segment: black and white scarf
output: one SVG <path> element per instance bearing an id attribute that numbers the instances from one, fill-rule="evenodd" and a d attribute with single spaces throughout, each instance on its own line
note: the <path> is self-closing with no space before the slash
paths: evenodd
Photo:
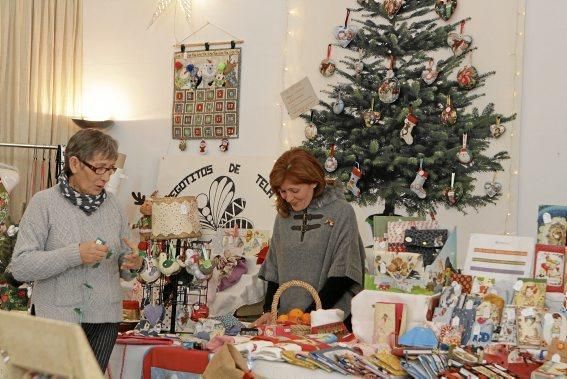
<path id="1" fill-rule="evenodd" d="M 73 188 L 69 184 L 67 175 L 63 173 L 59 177 L 59 188 L 64 197 L 65 197 L 74 205 L 78 207 L 88 215 L 89 215 L 98 209 L 106 199 L 107 195 L 104 188 L 101 193 L 97 195 L 93 195 L 83 194 L 78 192 Z"/>

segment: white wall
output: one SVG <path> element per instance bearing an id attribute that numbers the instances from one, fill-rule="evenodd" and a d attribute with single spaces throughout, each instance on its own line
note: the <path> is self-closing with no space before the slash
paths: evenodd
<path id="1" fill-rule="evenodd" d="M 567 205 L 567 180 L 566 176 L 567 156 L 565 150 L 567 146 L 567 132 L 565 124 L 567 76 L 562 74 L 565 67 L 567 26 L 563 18 L 567 11 L 567 3 L 563 0 L 545 0 L 545 7 L 538 0 L 529 0 L 527 4 L 524 58 L 523 115 L 521 130 L 521 144 L 519 213 L 518 232 L 522 235 L 535 236 L 537 227 L 536 221 L 538 206 L 544 204 Z"/>
<path id="2" fill-rule="evenodd" d="M 281 88 L 306 75 L 311 78 L 317 90 L 326 87 L 317 73 L 317 64 L 324 54 L 323 47 L 331 41 L 330 28 L 344 20 L 344 7 L 353 5 L 355 1 L 296 0 L 280 1 L 246 0 L 193 0 L 193 18 L 191 26 L 186 25 L 179 8 L 172 6 L 147 30 L 148 25 L 158 0 L 84 0 L 84 106 L 86 114 L 91 106 L 103 102 L 91 95 L 102 90 L 111 116 L 117 124 L 108 132 L 120 141 L 120 151 L 128 155 L 125 169 L 130 178 L 123 183 L 119 191 L 120 199 L 127 209 L 131 220 L 138 218 L 129 193 L 134 190 L 149 194 L 156 186 L 158 160 L 166 154 L 196 154 L 197 141 L 189 141 L 187 151 L 179 152 L 176 141 L 171 140 L 170 123 L 172 95 L 172 46 L 208 21 L 220 26 L 244 40 L 241 90 L 243 98 L 240 108 L 240 138 L 231 142 L 229 155 L 277 156 L 283 149 L 282 143 L 287 136 L 293 145 L 301 140 L 303 127 L 293 122 L 288 129 L 281 129 L 282 113 L 277 105 Z M 512 193 L 511 201 L 503 200 L 495 207 L 489 207 L 465 217 L 451 210 L 440 212 L 440 222 L 459 225 L 459 249 L 462 256 L 470 232 L 502 233 L 506 231 L 515 232 L 517 225 L 521 235 L 535 235 L 535 220 L 538 203 L 565 203 L 565 181 L 560 177 L 567 161 L 559 153 L 566 139 L 560 124 L 563 81 L 560 68 L 563 60 L 556 56 L 563 54 L 560 15 L 567 11 L 567 3 L 561 0 L 548 0 L 545 7 L 535 6 L 533 0 L 528 3 L 526 30 L 526 70 L 524 74 L 524 106 L 521 125 L 523 142 L 520 157 L 520 192 L 514 189 L 513 177 L 501 174 L 498 178 Z M 480 107 L 493 100 L 499 112 L 510 114 L 517 108 L 512 97 L 517 59 L 514 55 L 518 0 L 493 1 L 459 1 L 459 17 L 473 15 L 473 21 L 465 30 L 474 36 L 478 49 L 473 62 L 482 71 L 496 69 L 497 73 L 482 90 L 488 95 L 479 102 Z M 209 27 L 189 41 L 231 39 Z M 301 39 L 288 41 L 288 54 L 283 53 L 289 21 L 289 27 L 304 31 Z M 520 198 L 520 218 L 516 226 L 516 212 L 512 213 L 505 228 L 507 210 L 513 208 L 518 194 Z M 512 150 L 512 138 L 499 140 L 495 150 Z M 287 18 L 287 9 L 301 8 L 305 12 L 299 19 Z M 360 225 L 367 214 L 381 212 L 379 206 L 369 210 L 357 210 Z M 370 228 L 361 227 L 365 243 L 370 241 Z M 209 144 L 210 154 L 219 154 L 212 140 Z M 283 64 L 296 69 L 283 75 Z M 490 13 L 481 3 L 491 7 Z"/>

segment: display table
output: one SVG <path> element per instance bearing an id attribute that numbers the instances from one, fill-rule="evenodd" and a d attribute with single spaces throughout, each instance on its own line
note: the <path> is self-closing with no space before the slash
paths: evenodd
<path id="1" fill-rule="evenodd" d="M 345 378 L 346 376 L 336 372 L 329 373 L 320 369 L 312 370 L 282 362 L 274 362 L 262 360 L 256 360 L 252 369 L 254 373 L 255 373 L 266 378 L 272 379 L 307 378 L 312 379 Z"/>
<path id="2" fill-rule="evenodd" d="M 173 341 L 163 338 L 147 338 L 125 337 L 119 337 L 116 342 L 109 361 L 108 368 L 111 378 L 115 379 L 120 378 L 137 378 L 141 377 L 144 357 L 146 353 L 154 347 L 173 344 Z"/>
<path id="3" fill-rule="evenodd" d="M 150 349 L 146 354 L 143 360 L 143 379 L 160 378 L 169 378 L 178 373 L 191 374 L 196 375 L 183 375 L 182 377 L 187 379 L 200 378 L 202 374 L 205 370 L 209 361 L 209 352 L 197 350 L 188 349 L 178 346 L 157 346 Z M 174 377 L 180 377 L 179 375 Z"/>

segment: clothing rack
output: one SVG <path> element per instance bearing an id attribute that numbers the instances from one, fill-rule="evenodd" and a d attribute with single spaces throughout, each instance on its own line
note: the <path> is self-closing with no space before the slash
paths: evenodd
<path id="1" fill-rule="evenodd" d="M 28 144 L 8 143 L 4 143 L 0 142 L 0 147 L 13 147 L 22 148 L 43 149 L 48 149 L 57 150 L 59 146 L 49 145 L 44 145 Z"/>

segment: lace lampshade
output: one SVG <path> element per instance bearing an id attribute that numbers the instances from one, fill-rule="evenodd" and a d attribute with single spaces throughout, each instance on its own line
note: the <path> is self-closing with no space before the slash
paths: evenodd
<path id="1" fill-rule="evenodd" d="M 152 234 L 150 238 L 160 240 L 192 238 L 197 238 L 201 236 L 201 229 L 198 217 L 198 210 L 195 196 L 184 196 L 182 197 L 172 197 L 154 198 L 152 206 Z"/>

